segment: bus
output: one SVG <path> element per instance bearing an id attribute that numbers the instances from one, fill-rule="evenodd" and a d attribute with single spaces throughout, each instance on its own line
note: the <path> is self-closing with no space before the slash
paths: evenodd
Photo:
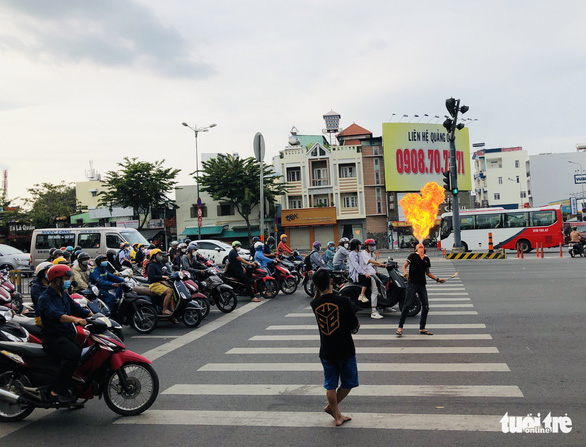
<path id="1" fill-rule="evenodd" d="M 494 249 L 506 249 L 513 250 L 522 249 L 525 253 L 529 252 L 538 245 L 545 247 L 554 247 L 564 243 L 564 224 L 562 217 L 560 205 L 512 210 L 501 208 L 494 208 L 460 211 L 460 224 L 462 245 L 465 251 L 478 250 L 488 250 L 488 233 L 492 233 Z M 453 213 L 442 213 L 440 227 L 440 245 L 446 249 L 451 249 L 454 244 L 453 221 Z"/>

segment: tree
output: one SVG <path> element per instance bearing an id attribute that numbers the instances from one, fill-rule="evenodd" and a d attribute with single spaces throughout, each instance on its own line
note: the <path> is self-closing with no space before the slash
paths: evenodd
<path id="1" fill-rule="evenodd" d="M 260 164 L 252 157 L 244 159 L 231 155 L 221 155 L 203 163 L 203 175 L 199 178 L 195 177 L 196 181 L 200 182 L 201 190 L 210 194 L 214 200 L 227 202 L 233 205 L 236 210 L 246 223 L 248 231 L 248 238 L 251 239 L 251 233 L 250 216 L 253 210 L 260 202 Z M 263 170 L 264 196 L 270 207 L 274 206 L 277 196 L 284 194 L 288 186 L 280 181 L 282 176 L 276 175 L 272 169 L 265 164 Z"/>
<path id="2" fill-rule="evenodd" d="M 29 219 L 36 228 L 53 227 L 57 218 L 62 217 L 69 217 L 78 211 L 75 187 L 71 184 L 67 184 L 63 182 L 59 184 L 44 183 L 35 185 L 27 190 L 31 198 L 24 200 L 26 204 L 32 206 L 29 215 Z"/>
<path id="3" fill-rule="evenodd" d="M 132 208 L 134 213 L 140 221 L 139 228 L 143 227 L 152 208 L 157 207 L 166 207 L 170 205 L 176 207 L 174 202 L 167 195 L 177 183 L 176 178 L 180 170 L 171 168 L 163 168 L 164 159 L 155 163 L 140 161 L 135 158 L 125 157 L 123 162 L 118 163 L 119 171 L 107 171 L 104 182 L 105 189 L 99 193 L 99 206 L 106 206 L 111 209 L 115 206 Z"/>

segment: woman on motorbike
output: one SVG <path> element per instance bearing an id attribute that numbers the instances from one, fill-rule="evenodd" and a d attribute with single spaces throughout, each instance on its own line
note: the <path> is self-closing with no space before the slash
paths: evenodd
<path id="1" fill-rule="evenodd" d="M 333 261 L 335 254 L 335 244 L 332 240 L 327 243 L 327 247 L 322 258 L 324 263 L 326 264 L 328 268 L 333 269 Z"/>

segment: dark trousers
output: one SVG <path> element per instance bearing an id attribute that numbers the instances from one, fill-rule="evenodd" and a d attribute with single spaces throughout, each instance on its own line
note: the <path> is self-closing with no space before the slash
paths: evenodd
<path id="1" fill-rule="evenodd" d="M 429 302 L 427 293 L 426 286 L 417 284 L 408 283 L 407 286 L 405 299 L 403 306 L 399 323 L 399 328 L 403 328 L 404 323 L 406 319 L 408 310 L 412 303 L 415 298 L 415 294 L 418 293 L 422 308 L 421 310 L 420 329 L 421 330 L 425 329 L 427 317 L 429 309 Z"/>
<path id="2" fill-rule="evenodd" d="M 72 376 L 78 365 L 81 355 L 82 349 L 78 342 L 76 332 L 72 331 L 72 335 L 57 335 L 43 336 L 42 343 L 44 350 L 54 357 L 59 358 L 61 361 L 56 383 L 53 389 L 54 392 L 60 395 L 66 395 L 70 385 Z"/>
<path id="3" fill-rule="evenodd" d="M 254 293 L 252 289 L 252 284 L 250 278 L 246 275 L 242 269 L 234 269 L 234 270 L 230 272 L 232 276 L 236 278 L 238 281 L 243 283 L 247 294 L 252 298 L 254 298 Z"/>

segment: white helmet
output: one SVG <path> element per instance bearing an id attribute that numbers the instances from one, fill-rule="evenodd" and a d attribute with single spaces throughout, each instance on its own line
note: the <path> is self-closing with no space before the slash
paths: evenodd
<path id="1" fill-rule="evenodd" d="M 50 268 L 54 265 L 53 264 L 52 262 L 44 261 L 45 262 L 41 262 L 35 269 L 35 273 L 34 271 L 35 276 L 38 276 L 41 272 Z"/>
<path id="2" fill-rule="evenodd" d="M 258 249 L 263 247 L 263 243 L 259 241 L 260 242 L 256 242 L 254 246 L 255 249 Z"/>

